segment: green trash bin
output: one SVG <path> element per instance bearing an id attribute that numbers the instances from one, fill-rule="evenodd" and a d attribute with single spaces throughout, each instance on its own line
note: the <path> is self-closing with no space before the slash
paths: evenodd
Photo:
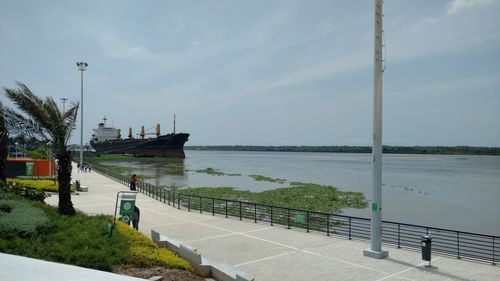
<path id="1" fill-rule="evenodd" d="M 26 162 L 26 176 L 33 176 L 34 167 L 34 163 L 32 162 Z"/>

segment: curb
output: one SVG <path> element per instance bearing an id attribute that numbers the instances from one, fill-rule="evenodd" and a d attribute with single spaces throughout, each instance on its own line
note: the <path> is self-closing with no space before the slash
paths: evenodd
<path id="1" fill-rule="evenodd" d="M 219 281 L 255 281 L 255 277 L 251 277 L 230 265 L 215 263 L 201 256 L 197 251 L 198 250 L 180 241 L 161 234 L 152 229 L 151 230 L 151 237 L 154 242 L 160 246 L 168 248 L 175 252 L 185 259 L 204 277 L 211 277 Z"/>

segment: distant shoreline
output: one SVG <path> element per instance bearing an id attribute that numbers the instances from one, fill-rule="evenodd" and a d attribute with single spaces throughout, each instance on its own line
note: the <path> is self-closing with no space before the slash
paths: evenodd
<path id="1" fill-rule="evenodd" d="M 185 146 L 185 150 L 212 151 L 258 151 L 281 152 L 321 152 L 344 153 L 371 153 L 371 146 L 262 146 L 240 145 L 221 145 L 211 146 Z M 483 147 L 461 146 L 383 146 L 383 153 L 392 154 L 422 154 L 445 155 L 483 155 L 500 156 L 500 147 Z"/>

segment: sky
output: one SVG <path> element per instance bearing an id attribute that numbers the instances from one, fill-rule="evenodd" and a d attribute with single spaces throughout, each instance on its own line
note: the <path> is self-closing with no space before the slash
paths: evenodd
<path id="1" fill-rule="evenodd" d="M 93 129 L 106 116 L 107 124 L 122 129 L 123 136 L 130 126 L 138 134 L 141 124 L 152 133 L 157 122 L 162 125 L 162 134 L 173 130 L 173 116 L 176 115 L 176 132 L 191 133 L 188 145 L 372 145 L 373 91 L 374 1 L 316 0 L 244 1 L 240 0 L 118 1 L 46 1 L 0 0 L 0 87 L 14 88 L 19 80 L 41 97 L 51 96 L 62 105 L 61 97 L 79 103 L 81 77 L 76 65 L 77 60 L 89 63 L 83 78 L 84 143 L 89 141 Z M 442 145 L 500 146 L 500 0 L 385 0 L 384 6 L 385 70 L 383 76 L 383 144 L 411 146 Z M 80 143 L 80 116 L 72 138 L 72 143 Z M 0 98 L 7 106 L 13 106 L 2 93 Z"/>

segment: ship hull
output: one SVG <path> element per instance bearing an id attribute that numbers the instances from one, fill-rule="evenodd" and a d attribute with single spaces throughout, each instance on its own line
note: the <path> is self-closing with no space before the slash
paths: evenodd
<path id="1" fill-rule="evenodd" d="M 181 133 L 179 134 L 171 134 L 160 136 L 156 138 L 142 139 L 137 139 L 112 140 L 100 142 L 90 142 L 91 146 L 95 149 L 97 154 L 127 154 L 139 157 L 170 157 L 185 158 L 184 147 L 185 142 L 188 141 L 189 134 Z"/>

